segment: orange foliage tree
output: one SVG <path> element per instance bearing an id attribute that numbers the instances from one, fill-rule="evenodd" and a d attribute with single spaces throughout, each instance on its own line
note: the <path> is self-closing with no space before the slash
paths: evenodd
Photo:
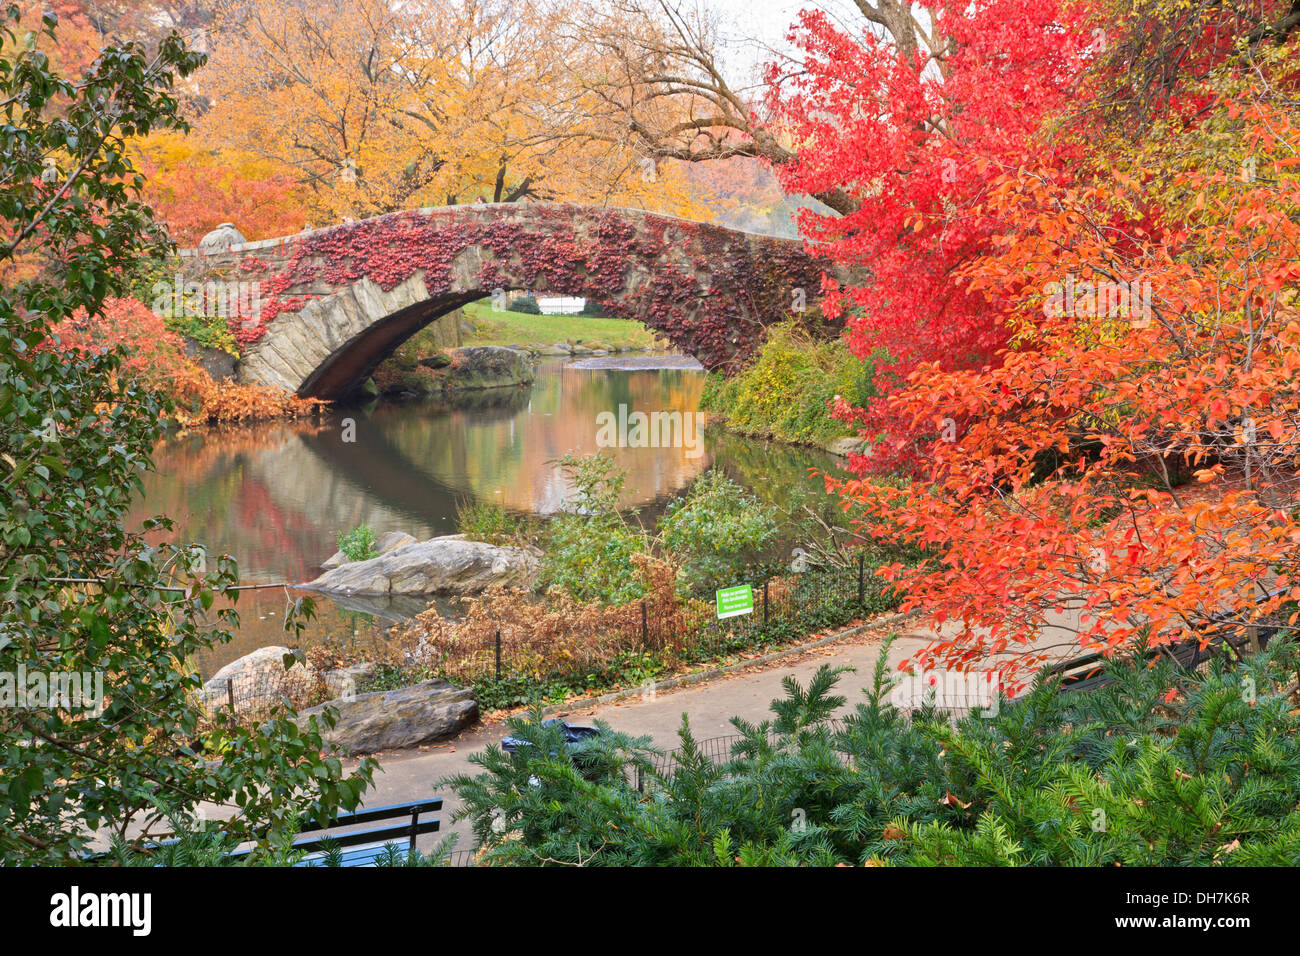
<path id="1" fill-rule="evenodd" d="M 307 198 L 293 177 L 273 164 L 235 148 L 204 148 L 197 136 L 183 137 L 166 131 L 150 137 L 138 145 L 138 165 L 147 178 L 144 196 L 165 224 L 170 237 L 182 247 L 195 247 L 203 236 L 224 221 L 235 219 L 246 239 L 257 240 L 290 234 L 301 230 L 309 219 Z"/>
<path id="2" fill-rule="evenodd" d="M 79 354 L 124 346 L 130 356 L 123 366 L 123 373 L 137 378 L 151 389 L 171 397 L 177 404 L 176 417 L 181 425 L 226 423 L 281 418 L 296 418 L 310 414 L 324 404 L 315 399 L 302 399 L 272 386 L 216 381 L 188 355 L 183 340 L 166 326 L 163 319 L 135 298 L 108 298 L 99 313 L 89 317 L 83 310 L 52 328 L 52 347 Z"/>
<path id="3" fill-rule="evenodd" d="M 189 364 L 181 338 L 165 326 L 164 320 L 135 298 L 109 298 L 98 315 L 87 316 L 84 309 L 51 329 L 60 350 L 82 353 L 125 347 L 130 357 L 122 368 L 129 374 L 138 375 L 150 387 L 160 391 L 169 389 L 176 376 Z"/>
<path id="4" fill-rule="evenodd" d="M 1052 625 L 1068 628 L 1083 647 L 1117 650 L 1143 636 L 1156 643 L 1258 624 L 1300 597 L 1294 578 L 1300 550 L 1297 468 L 1300 461 L 1300 318 L 1294 297 L 1300 272 L 1300 235 L 1293 215 L 1300 199 L 1300 133 L 1285 89 L 1289 53 L 1275 55 L 1272 71 L 1219 74 L 1197 125 L 1182 125 L 1141 151 L 1094 147 L 1090 167 L 1069 187 L 1054 170 L 1022 167 L 997 178 L 983 210 L 1000 224 L 993 250 L 963 267 L 960 282 L 998 308 L 1015 338 L 989 367 L 953 371 L 928 363 L 914 371 L 905 390 L 889 398 L 889 414 L 934 436 L 917 479 L 901 490 L 868 478 L 833 484 L 876 535 L 928 550 L 921 565 L 883 570 L 905 596 L 905 607 L 925 607 L 935 624 L 961 625 L 926 655 L 926 665 L 968 670 L 996 655 L 996 667 L 1013 687 L 1043 658 L 1039 653 L 1013 653 Z"/>

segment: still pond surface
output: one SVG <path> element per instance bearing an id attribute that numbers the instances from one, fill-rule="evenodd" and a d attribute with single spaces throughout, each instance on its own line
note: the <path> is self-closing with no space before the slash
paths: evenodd
<path id="1" fill-rule="evenodd" d="M 456 510 L 465 501 L 495 502 L 514 512 L 552 515 L 573 492 L 555 459 L 567 453 L 611 455 L 628 476 L 622 503 L 650 520 L 707 468 L 718 467 L 766 501 L 785 507 L 794 489 L 820 488 L 808 470 L 836 470 L 838 459 L 820 451 L 743 438 L 710 426 L 697 447 L 601 447 L 620 411 L 697 413 L 705 375 L 691 360 L 670 356 L 541 362 L 533 386 L 461 394 L 454 397 L 337 410 L 316 422 L 278 423 L 186 433 L 164 441 L 155 453 L 156 470 L 145 478 L 145 493 L 133 512 L 135 526 L 147 516 L 161 513 L 175 520 L 174 540 L 203 545 L 210 555 L 226 553 L 238 560 L 242 583 L 307 582 L 321 573 L 319 565 L 337 549 L 337 534 L 365 523 L 377 532 L 404 531 L 420 539 L 456 532 Z M 422 610 L 423 600 L 331 599 L 314 594 L 317 615 L 304 636 L 343 645 L 374 640 L 397 620 Z M 283 627 L 287 593 L 274 589 L 244 592 L 237 605 L 241 620 L 236 639 L 205 654 L 199 663 L 204 674 L 260 646 L 294 643 Z M 354 420 L 353 441 L 344 441 L 346 419 Z"/>

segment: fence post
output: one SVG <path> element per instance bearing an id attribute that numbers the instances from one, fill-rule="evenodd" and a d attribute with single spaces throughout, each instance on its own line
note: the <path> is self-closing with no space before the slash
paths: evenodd
<path id="1" fill-rule="evenodd" d="M 501 676 L 501 662 L 502 658 L 501 637 L 500 629 L 498 628 L 495 634 L 495 672 L 496 680 L 500 682 Z"/>
<path id="2" fill-rule="evenodd" d="M 769 623 L 769 580 L 765 579 L 763 586 L 763 618 L 765 626 Z"/>
<path id="3" fill-rule="evenodd" d="M 648 627 L 648 613 L 645 598 L 640 601 L 643 648 L 644 651 L 649 651 L 650 647 Z"/>
<path id="4" fill-rule="evenodd" d="M 233 690 L 233 678 L 227 678 L 227 691 L 228 705 L 231 712 L 233 714 L 235 710 L 235 706 Z"/>
<path id="5" fill-rule="evenodd" d="M 864 555 L 860 553 L 858 557 L 858 577 L 857 581 L 858 597 L 858 602 L 860 607 L 864 605 Z"/>

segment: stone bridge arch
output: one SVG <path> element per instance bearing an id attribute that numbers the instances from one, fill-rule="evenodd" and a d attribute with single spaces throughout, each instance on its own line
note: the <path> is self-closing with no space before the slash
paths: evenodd
<path id="1" fill-rule="evenodd" d="M 744 363 L 760 341 L 764 327 L 803 307 L 814 310 L 829 263 L 806 253 L 803 243 L 633 210 L 565 204 L 475 204 L 402 212 L 260 242 L 224 242 L 216 232 L 197 250 L 182 251 L 182 273 L 190 288 L 220 289 L 219 303 L 240 303 L 226 313 L 241 348 L 240 378 L 327 400 L 343 397 L 418 329 L 464 304 L 506 290 L 581 297 L 596 300 L 618 315 L 639 319 L 711 369 L 733 369 Z"/>

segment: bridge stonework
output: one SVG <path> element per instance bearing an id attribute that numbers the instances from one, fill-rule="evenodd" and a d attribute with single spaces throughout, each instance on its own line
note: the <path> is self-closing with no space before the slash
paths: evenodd
<path id="1" fill-rule="evenodd" d="M 505 290 L 594 298 L 615 315 L 638 319 L 711 369 L 733 370 L 743 364 L 760 342 L 764 328 L 804 305 L 814 310 L 829 263 L 808 254 L 800 241 L 769 237 L 637 211 L 564 204 L 475 204 L 402 212 L 277 239 L 233 245 L 223 251 L 183 251 L 182 272 L 187 282 L 256 283 L 255 310 L 229 319 L 241 351 L 240 375 L 243 380 L 275 385 L 304 396 L 334 399 L 345 396 L 400 344 L 429 322 L 467 303 Z"/>

